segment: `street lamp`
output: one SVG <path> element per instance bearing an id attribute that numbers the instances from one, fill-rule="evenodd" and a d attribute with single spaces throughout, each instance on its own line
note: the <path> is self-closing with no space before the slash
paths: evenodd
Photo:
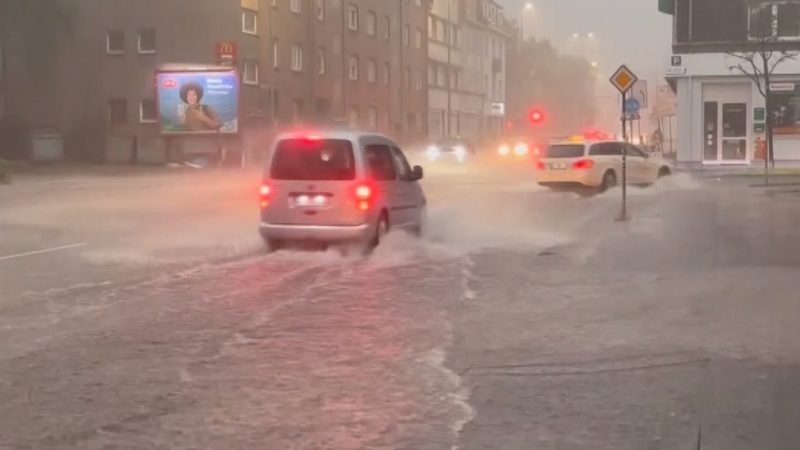
<path id="1" fill-rule="evenodd" d="M 587 35 L 588 39 L 589 37 L 590 39 L 595 37 L 595 34 L 592 32 L 588 32 Z"/>
<path id="2" fill-rule="evenodd" d="M 520 25 L 520 36 L 522 41 L 526 40 L 525 39 L 525 35 L 524 28 L 525 24 L 526 12 L 532 12 L 534 8 L 533 2 L 528 2 L 524 4 L 523 9 L 521 14 Z"/>

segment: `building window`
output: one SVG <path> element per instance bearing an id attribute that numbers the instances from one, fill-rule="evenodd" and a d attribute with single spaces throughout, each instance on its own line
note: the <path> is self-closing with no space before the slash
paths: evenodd
<path id="1" fill-rule="evenodd" d="M 418 91 L 423 89 L 424 81 L 424 74 L 423 70 L 420 69 L 416 71 L 415 78 L 415 87 Z"/>
<path id="2" fill-rule="evenodd" d="M 151 99 L 145 99 L 140 102 L 139 117 L 140 123 L 155 123 L 157 120 L 156 104 L 155 100 Z"/>
<path id="3" fill-rule="evenodd" d="M 293 123 L 297 124 L 297 123 L 301 122 L 303 115 L 304 109 L 303 100 L 293 100 L 292 105 L 292 119 Z"/>
<path id="4" fill-rule="evenodd" d="M 324 75 L 326 70 L 326 62 L 325 53 L 324 49 L 321 49 L 321 48 L 317 50 L 317 71 L 319 75 Z"/>
<path id="5" fill-rule="evenodd" d="M 152 28 L 144 29 L 139 31 L 138 40 L 138 52 L 141 54 L 152 54 L 156 53 L 156 30 Z"/>
<path id="6" fill-rule="evenodd" d="M 250 10 L 246 9 L 242 11 L 242 32 L 244 33 L 256 35 L 258 34 L 257 23 L 257 12 Z"/>
<path id="7" fill-rule="evenodd" d="M 410 44 L 410 38 L 409 33 L 410 35 L 410 30 L 408 24 L 403 25 L 402 37 L 403 45 L 407 48 Z"/>
<path id="8" fill-rule="evenodd" d="M 417 28 L 415 31 L 414 44 L 416 49 L 421 49 L 423 45 L 423 33 L 421 29 Z"/>
<path id="9" fill-rule="evenodd" d="M 759 39 L 771 37 L 777 38 L 780 40 L 795 40 L 800 39 L 800 5 L 794 3 L 782 2 L 766 3 L 750 7 L 749 12 L 749 37 L 752 39 Z"/>
<path id="10" fill-rule="evenodd" d="M 367 35 L 372 36 L 376 36 L 377 17 L 375 12 L 371 11 L 367 12 L 366 25 L 366 31 Z"/>
<path id="11" fill-rule="evenodd" d="M 436 69 L 434 65 L 429 63 L 428 68 L 428 84 L 431 85 L 436 85 Z"/>
<path id="12" fill-rule="evenodd" d="M 273 68 L 279 68 L 279 42 L 277 38 L 275 38 L 272 42 L 272 62 Z"/>
<path id="13" fill-rule="evenodd" d="M 109 123 L 112 125 L 124 125 L 128 123 L 128 118 L 127 103 L 125 99 L 110 99 L 108 103 L 108 107 Z"/>
<path id="14" fill-rule="evenodd" d="M 125 37 L 123 32 L 119 30 L 112 30 L 107 33 L 107 53 L 111 55 L 119 55 L 124 54 L 125 50 Z"/>
<path id="15" fill-rule="evenodd" d="M 242 83 L 250 85 L 257 85 L 259 80 L 258 61 L 253 59 L 243 59 L 242 64 Z"/>
<path id="16" fill-rule="evenodd" d="M 327 0 L 315 0 L 315 10 L 317 19 L 321 21 L 324 20 L 325 16 L 325 1 Z"/>
<path id="17" fill-rule="evenodd" d="M 391 31 L 391 20 L 389 16 L 385 16 L 384 19 L 383 36 L 384 40 L 389 40 Z"/>
<path id="18" fill-rule="evenodd" d="M 444 43 L 445 41 L 445 36 L 447 24 L 443 22 L 438 22 L 438 26 L 435 27 L 436 33 L 436 41 Z"/>
<path id="19" fill-rule="evenodd" d="M 367 81 L 370 83 L 375 83 L 377 78 L 377 62 L 373 59 L 368 59 L 367 64 Z"/>
<path id="20" fill-rule="evenodd" d="M 444 67 L 442 66 L 437 66 L 436 71 L 437 72 L 436 79 L 436 85 L 440 87 L 445 87 L 446 85 L 446 72 Z"/>
<path id="21" fill-rule="evenodd" d="M 354 5 L 348 5 L 347 10 L 347 24 L 349 29 L 353 31 L 357 31 L 359 26 L 359 15 L 358 8 Z"/>
<path id="22" fill-rule="evenodd" d="M 436 34 L 436 21 L 433 16 L 428 15 L 428 34 L 431 38 L 435 38 Z"/>
<path id="23" fill-rule="evenodd" d="M 297 14 L 301 13 L 301 1 L 299 0 L 290 0 L 289 7 L 290 11 Z"/>
<path id="24" fill-rule="evenodd" d="M 405 87 L 409 89 L 411 88 L 411 70 L 409 66 L 406 66 L 405 71 Z"/>
<path id="25" fill-rule="evenodd" d="M 353 105 L 355 106 L 351 106 L 349 113 L 349 125 L 354 128 L 358 127 L 359 121 L 359 111 L 358 106 Z"/>
<path id="26" fill-rule="evenodd" d="M 391 67 L 389 62 L 385 62 L 384 64 L 384 68 L 382 77 L 382 81 L 384 85 L 388 85 L 390 84 L 391 72 Z"/>
<path id="27" fill-rule="evenodd" d="M 349 80 L 358 81 L 359 71 L 358 56 L 350 56 L 349 59 L 348 72 L 348 76 Z"/>
<path id="28" fill-rule="evenodd" d="M 378 111 L 376 107 L 369 107 L 367 111 L 368 113 L 368 125 L 369 129 L 373 131 L 377 130 L 378 120 Z"/>
<path id="29" fill-rule="evenodd" d="M 299 72 L 303 70 L 303 50 L 302 46 L 298 45 L 293 45 L 291 52 L 291 69 L 296 72 Z"/>

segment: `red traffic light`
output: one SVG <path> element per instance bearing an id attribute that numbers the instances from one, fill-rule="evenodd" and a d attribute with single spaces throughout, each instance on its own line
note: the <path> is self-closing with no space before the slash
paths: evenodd
<path id="1" fill-rule="evenodd" d="M 545 120 L 545 115 L 543 111 L 534 108 L 529 111 L 528 115 L 528 119 L 531 125 L 536 126 L 543 124 Z"/>

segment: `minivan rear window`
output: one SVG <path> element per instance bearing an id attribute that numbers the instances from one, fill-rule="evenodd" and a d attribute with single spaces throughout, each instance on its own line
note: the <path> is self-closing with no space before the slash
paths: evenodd
<path id="1" fill-rule="evenodd" d="M 293 180 L 342 181 L 355 179 L 355 164 L 353 150 L 351 142 L 347 140 L 329 139 L 287 139 L 279 142 L 275 150 L 270 175 L 272 179 L 281 180 Z"/>
<path id="2" fill-rule="evenodd" d="M 578 158 L 584 156 L 584 144 L 558 144 L 549 146 L 546 152 L 546 158 Z"/>

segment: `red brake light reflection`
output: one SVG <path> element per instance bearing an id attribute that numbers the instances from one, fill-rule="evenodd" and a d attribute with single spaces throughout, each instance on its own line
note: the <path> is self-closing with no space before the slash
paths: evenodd
<path id="1" fill-rule="evenodd" d="M 576 161 L 572 164 L 573 169 L 589 169 L 593 167 L 594 163 L 592 160 L 587 159 L 583 159 L 581 160 Z"/>
<path id="2" fill-rule="evenodd" d="M 373 196 L 373 189 L 369 186 L 364 184 L 360 184 L 355 189 L 356 205 L 359 211 L 368 211 L 371 205 L 371 200 Z"/>
<path id="3" fill-rule="evenodd" d="M 260 199 L 259 204 L 262 209 L 268 207 L 270 202 L 271 188 L 268 184 L 262 184 L 259 188 L 259 195 Z"/>
<path id="4" fill-rule="evenodd" d="M 361 185 L 356 188 L 356 195 L 357 199 L 362 200 L 368 200 L 371 198 L 372 194 L 372 190 L 369 186 L 365 185 Z"/>
<path id="5" fill-rule="evenodd" d="M 536 169 L 539 170 L 544 170 L 546 169 L 546 165 L 542 161 L 538 161 L 536 164 Z"/>

